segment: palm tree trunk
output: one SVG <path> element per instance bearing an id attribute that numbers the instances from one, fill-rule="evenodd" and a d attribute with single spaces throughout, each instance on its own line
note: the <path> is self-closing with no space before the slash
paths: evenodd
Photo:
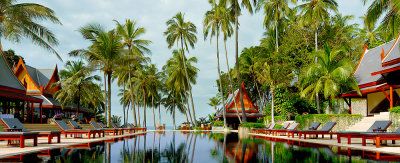
<path id="1" fill-rule="evenodd" d="M 135 108 L 137 108 L 133 105 L 135 105 L 134 102 L 134 96 L 133 98 L 134 94 L 133 87 L 131 81 L 130 67 L 129 65 L 129 70 L 128 75 L 130 87 L 131 93 L 131 99 L 133 107 L 132 112 L 133 110 L 133 115 L 134 115 L 133 117 L 135 126 L 137 126 L 137 121 L 136 112 Z"/>
<path id="2" fill-rule="evenodd" d="M 154 128 L 156 131 L 156 123 L 155 116 L 154 105 L 153 106 L 152 108 L 153 112 L 153 120 Z M 154 102 L 154 98 L 152 97 L 152 104 L 154 104 L 153 102 Z"/>
<path id="3" fill-rule="evenodd" d="M 318 49 L 318 27 L 316 27 L 315 34 L 315 50 L 317 53 Z M 320 114 L 320 108 L 319 99 L 319 95 L 320 94 L 316 93 L 317 110 L 318 114 Z M 316 63 L 318 59 L 318 58 L 316 56 L 315 61 Z"/>
<path id="4" fill-rule="evenodd" d="M 124 120 L 123 124 L 126 125 L 126 116 L 125 109 L 125 105 L 123 102 L 123 122 Z M 125 95 L 124 97 L 125 93 L 125 81 L 123 84 L 123 96 L 122 96 L 124 100 Z"/>
<path id="5" fill-rule="evenodd" d="M 161 125 L 161 116 L 160 112 L 161 106 L 161 101 L 159 105 L 158 104 L 159 108 L 158 111 L 159 109 L 159 128 Z"/>
<path id="6" fill-rule="evenodd" d="M 247 120 L 245 112 L 243 97 L 243 95 L 241 87 L 241 83 L 239 67 L 238 56 L 238 4 L 235 4 L 236 9 L 235 14 L 236 19 L 235 20 L 235 58 L 236 64 L 237 76 L 239 92 L 240 99 L 242 111 L 242 122 L 245 123 L 247 122 Z M 237 1 L 234 2 L 237 3 Z"/>
<path id="7" fill-rule="evenodd" d="M 230 72 L 229 62 L 228 57 L 226 44 L 226 40 L 224 40 L 225 55 L 227 67 L 228 71 L 227 71 L 230 84 L 232 94 L 233 96 L 235 91 L 234 89 L 232 81 L 232 78 Z M 234 102 L 236 110 L 236 114 L 238 118 L 240 123 L 242 123 L 242 119 L 240 117 L 238 107 L 238 103 L 236 102 L 236 98 L 232 98 L 234 99 Z M 223 107 L 225 107 L 224 105 Z"/>
<path id="8" fill-rule="evenodd" d="M 225 105 L 225 100 L 223 92 L 222 84 L 222 80 L 220 71 L 219 54 L 219 41 L 218 43 L 219 39 L 217 38 L 219 38 L 218 34 L 219 32 L 217 31 L 216 41 L 217 51 L 217 67 L 219 78 L 220 92 L 222 100 L 222 103 L 224 107 Z M 226 115 L 226 109 L 227 108 L 223 107 L 223 114 L 224 124 L 224 128 L 228 127 L 227 126 Z M 218 28 L 217 26 L 217 30 L 219 30 Z"/>
<path id="9" fill-rule="evenodd" d="M 111 123 L 111 77 L 112 73 L 108 73 L 107 77 L 108 79 L 107 83 L 108 85 L 108 104 L 107 113 L 108 111 L 107 116 L 107 125 L 110 126 L 111 126 L 110 121 Z"/>
<path id="10" fill-rule="evenodd" d="M 138 118 L 138 125 L 141 126 L 140 115 L 140 111 L 139 104 L 137 96 L 136 97 L 136 106 L 138 113 L 137 112 Z M 136 115 L 135 114 L 135 116 L 136 116 Z"/>
<path id="11" fill-rule="evenodd" d="M 276 51 L 279 52 L 278 38 L 278 24 L 276 21 Z"/>
<path id="12" fill-rule="evenodd" d="M 174 130 L 176 130 L 175 117 L 175 105 L 173 108 L 173 120 Z"/>
<path id="13" fill-rule="evenodd" d="M 195 126 L 197 126 L 196 118 L 195 114 L 194 105 L 192 94 L 190 83 L 189 77 L 187 72 L 186 61 L 184 55 L 183 41 L 181 38 L 182 57 L 184 64 L 184 68 L 186 76 L 188 88 L 191 101 L 192 106 L 193 118 Z"/>
<path id="14" fill-rule="evenodd" d="M 144 108 L 143 113 L 144 111 L 143 115 L 144 113 L 143 121 L 144 127 L 147 128 L 146 115 L 146 100 L 145 96 L 146 94 L 145 90 L 143 90 L 144 94 L 143 95 Z"/>
<path id="15" fill-rule="evenodd" d="M 188 114 L 185 110 L 185 115 L 187 122 L 188 123 L 189 123 Z M 192 121 L 192 123 L 193 123 L 193 122 Z"/>
<path id="16" fill-rule="evenodd" d="M 108 116 L 107 115 L 108 102 L 107 87 L 107 82 L 106 78 L 107 74 L 104 72 L 104 77 L 103 75 L 104 79 L 104 92 L 105 100 L 104 98 L 105 103 L 104 107 L 105 105 L 105 113 L 106 121 Z"/>
<path id="17" fill-rule="evenodd" d="M 271 92 L 271 100 L 272 98 L 271 102 L 272 100 L 271 114 L 271 120 L 272 122 L 270 123 L 274 123 L 274 94 L 275 86 L 272 85 L 270 89 L 272 90 L 270 90 Z"/>
<path id="18" fill-rule="evenodd" d="M 187 114 L 188 113 L 190 118 L 189 118 L 192 125 L 194 124 L 193 120 L 190 113 L 189 102 L 187 97 L 186 99 L 187 109 L 185 110 L 185 114 Z M 184 102 L 182 98 L 182 100 L 182 105 Z M 188 122 L 189 124 L 189 121 Z"/>

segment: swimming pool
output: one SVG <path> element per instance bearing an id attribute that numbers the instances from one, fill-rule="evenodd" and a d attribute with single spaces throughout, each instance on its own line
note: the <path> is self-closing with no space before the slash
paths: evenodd
<path id="1" fill-rule="evenodd" d="M 313 144 L 301 142 L 267 138 L 252 138 L 239 140 L 237 134 L 233 133 L 229 134 L 204 132 L 195 133 L 191 132 L 170 132 L 150 132 L 145 134 L 122 139 L 115 139 L 87 144 L 78 145 L 54 150 L 45 151 L 0 159 L 0 161 L 47 162 L 103 162 L 107 163 L 122 162 L 203 162 L 207 163 L 218 162 L 361 162 L 400 161 L 400 156 L 396 155 L 380 154 L 373 152 L 355 150 L 331 146 Z"/>

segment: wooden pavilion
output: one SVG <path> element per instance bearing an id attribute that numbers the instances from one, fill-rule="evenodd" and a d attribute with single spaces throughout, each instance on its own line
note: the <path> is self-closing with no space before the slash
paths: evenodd
<path id="1" fill-rule="evenodd" d="M 242 119 L 242 110 L 240 98 L 239 90 L 236 90 L 233 94 L 231 93 L 226 100 L 226 104 L 224 108 L 226 112 L 226 116 L 227 124 L 230 127 L 234 129 L 238 128 L 238 126 L 240 122 L 238 118 L 237 113 L 239 113 L 239 115 Z M 248 122 L 256 122 L 258 118 L 266 116 L 260 112 L 260 111 L 257 106 L 254 105 L 254 104 L 247 93 L 243 84 L 242 82 L 241 87 L 243 95 L 243 99 L 245 110 L 245 114 Z M 222 111 L 218 111 L 216 118 L 219 120 L 223 120 L 223 113 Z M 236 106 L 235 102 L 236 100 L 238 110 L 236 110 Z"/>
<path id="2" fill-rule="evenodd" d="M 11 117 L 18 118 L 21 122 L 30 123 L 35 123 L 35 117 L 41 117 L 41 112 L 34 112 L 34 105 L 38 106 L 39 110 L 42 110 L 42 104 L 43 100 L 26 94 L 26 89 L 23 85 L 14 74 L 8 65 L 3 55 L 0 55 L 0 79 L 1 77 L 0 84 L 0 113 L 1 113 L 0 117 Z"/>
<path id="3" fill-rule="evenodd" d="M 59 90 L 62 89 L 61 85 L 54 86 L 54 83 L 57 83 L 60 79 L 57 66 L 53 69 L 38 69 L 25 64 L 21 58 L 17 65 L 14 69 L 14 73 L 21 82 L 27 90 L 26 94 L 34 97 L 43 100 L 43 114 L 48 118 L 60 113 L 64 114 L 64 116 L 69 117 L 72 115 L 76 114 L 77 106 L 73 104 L 68 105 L 63 107 L 59 101 L 52 96 Z M 79 112 L 79 117 L 88 120 L 90 119 L 90 115 L 94 112 L 84 107 L 80 107 Z M 35 108 L 37 110 L 40 108 L 36 105 Z"/>
<path id="4" fill-rule="evenodd" d="M 342 95 L 349 107 L 350 112 L 351 114 L 351 98 L 362 98 L 367 100 L 366 105 L 365 115 L 373 115 L 374 113 L 387 112 L 389 108 L 400 105 L 399 94 L 400 96 L 400 61 L 399 36 L 397 38 L 372 49 L 365 47 L 361 58 L 353 75 L 357 81 L 361 94 L 354 91 Z"/>

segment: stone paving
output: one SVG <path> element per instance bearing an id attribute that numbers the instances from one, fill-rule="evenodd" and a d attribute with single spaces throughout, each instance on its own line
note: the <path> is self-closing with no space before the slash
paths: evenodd
<path id="1" fill-rule="evenodd" d="M 0 141 L 0 158 L 1 158 L 18 155 L 43 151 L 71 146 L 82 144 L 86 144 L 99 142 L 118 139 L 123 139 L 124 137 L 128 137 L 143 134 L 149 132 L 153 132 L 153 130 L 149 130 L 146 132 L 142 132 L 132 133 L 130 134 L 126 133 L 123 135 L 112 136 L 106 134 L 105 137 L 97 138 L 99 137 L 89 139 L 85 136 L 82 137 L 84 138 L 71 138 L 68 134 L 68 138 L 65 138 L 64 133 L 61 137 L 61 143 L 56 143 L 58 139 L 54 138 L 53 140 L 53 144 L 47 144 L 48 139 L 46 138 L 38 138 L 38 146 L 33 146 L 33 139 L 29 139 L 25 140 L 25 148 L 20 148 L 19 145 L 15 146 L 13 146 L 7 145 L 7 141 Z"/>

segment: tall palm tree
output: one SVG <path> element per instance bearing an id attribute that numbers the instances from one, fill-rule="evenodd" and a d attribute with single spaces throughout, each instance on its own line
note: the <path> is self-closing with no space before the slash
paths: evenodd
<path id="1" fill-rule="evenodd" d="M 210 32 L 210 37 L 216 36 L 216 47 L 217 67 L 218 75 L 220 80 L 219 81 L 220 92 L 222 99 L 222 104 L 225 105 L 225 100 L 222 88 L 222 82 L 220 66 L 219 59 L 219 36 L 222 26 L 228 26 L 226 25 L 231 23 L 229 21 L 226 17 L 228 16 L 227 11 L 228 10 L 224 7 L 227 5 L 221 1 L 217 4 L 218 3 L 214 0 L 210 0 L 209 2 L 212 7 L 212 9 L 211 10 L 206 12 L 205 17 L 203 23 L 204 39 L 208 39 L 207 38 Z M 224 108 L 223 111 L 224 127 L 226 127 L 226 111 Z"/>
<path id="2" fill-rule="evenodd" d="M 311 26 L 315 29 L 315 51 L 318 51 L 318 28 L 320 24 L 328 19 L 329 19 L 329 12 L 332 11 L 337 11 L 337 7 L 338 5 L 336 1 L 334 0 L 305 0 L 305 3 L 298 6 L 298 7 L 301 11 L 302 16 L 301 20 L 302 22 Z M 318 113 L 320 113 L 319 99 L 319 95 L 317 93 L 316 97 L 317 107 Z M 315 60 L 316 60 L 317 63 L 317 57 Z"/>
<path id="3" fill-rule="evenodd" d="M 279 46 L 278 35 L 279 37 L 278 31 L 279 21 L 282 20 L 289 11 L 290 10 L 289 5 L 289 1 L 287 0 L 262 0 L 258 8 L 263 7 L 265 16 L 264 21 L 264 25 L 268 28 L 271 24 L 275 29 L 275 30 L 276 51 L 278 52 Z M 294 4 L 298 1 L 296 0 L 290 0 Z"/>
<path id="4" fill-rule="evenodd" d="M 147 62 L 148 58 L 144 57 L 144 54 L 151 54 L 151 52 L 147 46 L 152 42 L 141 38 L 146 32 L 145 28 L 138 26 L 135 21 L 131 21 L 130 19 L 126 19 L 125 24 L 121 24 L 115 20 L 117 26 L 116 28 L 117 32 L 122 38 L 122 42 L 124 46 L 125 50 L 125 55 L 126 56 L 122 57 L 123 64 L 120 66 L 124 71 L 127 76 L 127 80 L 124 81 L 128 84 L 132 84 L 131 79 L 133 75 L 132 72 L 139 68 L 143 68 L 143 62 Z M 133 115 L 135 125 L 137 125 L 136 110 L 132 109 L 134 117 Z M 134 101 L 133 87 L 131 85 L 131 101 Z"/>
<path id="5" fill-rule="evenodd" d="M 164 34 L 167 38 L 166 39 L 168 44 L 168 48 L 171 48 L 176 42 L 177 46 L 179 41 L 180 42 L 181 48 L 181 57 L 183 61 L 185 57 L 184 53 L 185 49 L 188 53 L 189 51 L 188 43 L 193 49 L 194 45 L 197 41 L 196 32 L 197 34 L 197 29 L 195 25 L 191 22 L 190 21 L 186 22 L 184 18 L 184 14 L 180 12 L 174 16 L 174 17 L 167 21 L 167 23 L 166 23 L 168 27 Z M 197 126 L 195 113 L 193 100 L 191 87 L 190 82 L 187 82 L 187 89 L 189 90 L 189 94 L 192 106 L 191 108 L 192 110 L 195 126 Z M 187 80 L 189 80 L 189 76 L 187 71 L 186 64 L 183 64 L 184 66 L 186 76 Z"/>
<path id="6" fill-rule="evenodd" d="M 96 24 L 90 24 L 79 29 L 80 32 L 83 37 L 91 42 L 91 45 L 86 49 L 81 49 L 75 50 L 69 53 L 72 56 L 81 56 L 87 59 L 91 65 L 96 65 L 104 74 L 104 79 L 108 78 L 104 82 L 105 86 L 107 85 L 106 101 L 107 103 L 107 125 L 110 126 L 111 118 L 111 91 L 112 75 L 123 53 L 123 45 L 120 37 L 115 30 L 105 31 L 100 25 Z"/>
<path id="7" fill-rule="evenodd" d="M 228 0 L 226 1 L 230 3 L 231 12 L 234 16 L 235 24 L 235 57 L 237 76 L 237 82 L 238 88 L 242 87 L 241 86 L 241 81 L 239 68 L 238 53 L 238 27 L 239 25 L 238 18 L 241 13 L 241 6 L 245 8 L 252 14 L 253 12 L 253 7 L 257 6 L 258 4 L 258 0 L 240 0 L 242 1 L 236 0 Z M 247 120 L 245 112 L 243 97 L 242 89 L 239 89 L 240 102 L 241 102 L 242 114 L 242 122 L 247 122 Z"/>
<path id="8" fill-rule="evenodd" d="M 352 63 L 345 57 L 343 49 L 337 49 L 331 50 L 328 45 L 326 45 L 323 52 L 315 52 L 314 54 L 319 60 L 315 63 L 310 65 L 306 70 L 303 76 L 300 81 L 301 85 L 301 94 L 303 97 L 308 96 L 311 100 L 314 95 L 319 93 L 324 95 L 325 98 L 328 99 L 329 104 L 329 108 L 332 109 L 331 99 L 335 97 L 340 94 L 350 90 L 351 89 L 359 91 L 359 89 L 356 80 L 352 76 L 353 70 Z"/>
<path id="9" fill-rule="evenodd" d="M 389 35 L 390 40 L 395 38 L 400 28 L 400 24 L 398 23 L 400 20 L 399 15 L 400 17 L 400 2 L 396 0 L 374 0 L 368 8 L 365 18 L 365 20 L 368 24 L 375 23 L 379 20 L 383 14 L 384 16 L 381 22 L 381 27 L 385 29 L 385 33 L 386 31 L 390 36 Z M 363 0 L 365 5 L 367 0 Z"/>
<path id="10" fill-rule="evenodd" d="M 380 45 L 384 43 L 384 40 L 382 40 L 381 35 L 384 33 L 380 29 L 376 27 L 376 22 L 373 22 L 371 23 L 366 20 L 365 17 L 361 17 L 364 21 L 364 28 L 360 29 L 359 30 L 358 35 L 363 39 L 364 43 L 365 46 L 366 44 L 369 48 L 373 48 Z"/>
<path id="11" fill-rule="evenodd" d="M 45 21 L 49 21 L 56 24 L 61 24 L 60 20 L 55 16 L 55 12 L 51 9 L 45 6 L 34 3 L 17 3 L 17 0 L 1 0 L 0 3 L 1 4 L 0 11 L 0 32 L 1 30 L 0 39 L 0 51 L 2 55 L 4 53 L 1 41 L 2 38 L 9 41 L 16 42 L 20 42 L 22 37 L 29 38 L 33 43 L 46 49 L 55 54 L 61 61 L 61 58 L 54 48 L 52 46 L 58 45 L 58 41 L 54 33 L 49 29 L 38 23 Z"/>
<path id="12" fill-rule="evenodd" d="M 78 116 L 79 110 L 82 104 L 87 106 L 90 105 L 95 106 L 104 100 L 104 97 L 102 96 L 101 89 L 99 85 L 95 83 L 101 80 L 100 76 L 95 75 L 91 75 L 94 69 L 91 67 L 86 67 L 83 61 L 67 61 L 64 70 L 60 71 L 61 80 L 53 84 L 53 86 L 57 86 L 62 85 L 64 89 L 61 89 L 55 93 L 56 99 L 60 101 L 63 106 L 66 106 L 72 103 L 77 105 L 77 112 L 76 116 Z"/>
<path id="13" fill-rule="evenodd" d="M 153 121 L 154 127 L 156 130 L 156 124 L 155 111 L 156 103 L 156 99 L 160 98 L 159 95 L 161 84 L 161 73 L 159 72 L 158 71 L 154 64 L 151 64 L 147 70 L 147 78 L 146 82 L 148 83 L 149 87 L 149 95 L 151 98 L 151 105 L 153 112 Z"/>
<path id="14" fill-rule="evenodd" d="M 293 76 L 292 71 L 289 64 L 285 63 L 285 61 L 280 59 L 276 56 L 272 56 L 269 61 L 262 61 L 255 63 L 257 64 L 256 66 L 262 71 L 256 71 L 256 76 L 258 81 L 264 85 L 265 85 L 269 86 L 271 94 L 272 107 L 271 108 L 271 119 L 273 123 L 274 121 L 274 97 L 275 89 L 277 86 L 284 85 L 289 83 L 293 80 Z M 274 54 L 277 55 L 279 54 Z"/>
<path id="15" fill-rule="evenodd" d="M 214 108 L 217 113 L 217 107 L 221 104 L 221 100 L 219 98 L 215 97 L 210 97 L 212 98 L 209 98 L 210 103 L 209 101 L 208 105 L 214 107 Z"/>

